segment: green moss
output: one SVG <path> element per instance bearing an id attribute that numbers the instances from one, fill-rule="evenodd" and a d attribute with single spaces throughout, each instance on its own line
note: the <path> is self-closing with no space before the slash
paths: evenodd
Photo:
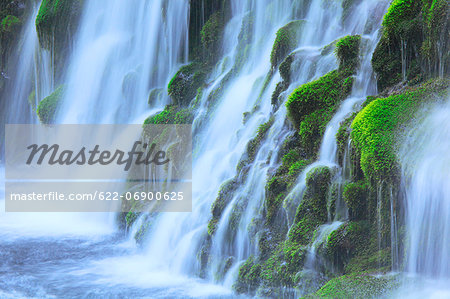
<path id="1" fill-rule="evenodd" d="M 253 162 L 264 138 L 266 137 L 268 131 L 272 125 L 274 120 L 275 119 L 271 118 L 265 123 L 261 124 L 258 128 L 258 130 L 256 136 L 248 142 L 245 153 L 239 162 L 237 166 L 238 171 L 242 170 L 243 167 L 248 165 Z"/>
<path id="2" fill-rule="evenodd" d="M 310 155 L 316 152 L 322 135 L 327 124 L 337 108 L 339 103 L 349 95 L 352 89 L 353 79 L 352 75 L 355 73 L 358 62 L 358 56 L 361 37 L 359 35 L 343 37 L 336 42 L 335 52 L 339 59 L 339 69 L 330 72 L 316 80 L 300 86 L 289 96 L 286 105 L 288 112 L 288 116 L 300 133 L 302 146 L 307 149 Z"/>
<path id="3" fill-rule="evenodd" d="M 286 104 L 288 111 L 288 115 L 296 127 L 299 127 L 304 118 L 317 110 L 333 107 L 348 94 L 351 87 L 346 86 L 345 81 L 348 76 L 343 75 L 340 71 L 335 70 L 314 81 L 305 84 L 296 89 L 290 96 Z"/>
<path id="4" fill-rule="evenodd" d="M 55 56 L 55 70 L 58 71 L 63 66 L 69 47 L 70 41 L 77 29 L 80 16 L 82 12 L 83 0 L 42 0 L 36 19 L 36 27 L 39 38 L 39 42 L 42 47 L 52 51 Z"/>
<path id="5" fill-rule="evenodd" d="M 405 79 L 414 83 L 418 83 L 429 77 L 448 73 L 449 69 L 447 61 L 449 57 L 440 53 L 448 53 L 450 46 L 450 33 L 448 20 L 448 10 L 449 4 L 447 0 L 426 0 L 422 1 L 408 0 L 394 0 L 391 4 L 383 20 L 383 34 L 374 52 L 372 59 L 373 68 L 377 75 L 378 86 L 380 90 L 390 87 Z M 439 43 L 440 51 L 436 50 Z"/>
<path id="6" fill-rule="evenodd" d="M 357 274 L 340 276 L 331 280 L 315 293 L 302 298 L 376 298 L 380 298 L 386 296 L 390 292 L 400 287 L 401 281 L 397 276 L 392 275 L 376 276 L 363 273 L 365 274 Z"/>
<path id="7" fill-rule="evenodd" d="M 303 198 L 296 212 L 294 223 L 289 233 L 289 241 L 295 244 L 303 245 L 307 245 L 311 239 L 314 231 L 318 225 L 325 223 L 327 220 L 327 197 L 330 185 L 331 185 L 331 170 L 327 167 L 316 167 L 307 174 L 306 181 L 306 189 L 304 192 Z"/>
<path id="8" fill-rule="evenodd" d="M 168 85 L 168 93 L 176 105 L 186 106 L 196 97 L 197 91 L 205 82 L 206 76 L 206 72 L 203 67 L 203 66 L 197 63 L 191 63 L 180 68 L 171 80 Z"/>
<path id="9" fill-rule="evenodd" d="M 357 113 L 352 113 L 352 115 L 351 115 L 344 120 L 340 125 L 340 126 L 336 135 L 336 139 L 338 148 L 337 151 L 339 164 L 342 165 L 344 157 L 345 152 L 348 145 L 350 135 L 351 131 L 351 124 L 355 117 L 356 117 Z"/>
<path id="10" fill-rule="evenodd" d="M 384 26 L 385 30 L 385 34 L 391 36 L 401 34 L 401 31 L 404 27 L 402 23 L 407 23 L 414 19 L 421 10 L 422 6 L 422 1 L 410 0 L 393 0 L 387 12 L 384 17 L 382 25 Z"/>
<path id="11" fill-rule="evenodd" d="M 52 94 L 45 98 L 39 103 L 36 111 L 41 123 L 46 124 L 50 124 L 54 122 L 56 115 L 61 104 L 61 100 L 63 96 L 64 92 L 64 86 L 60 85 Z"/>
<path id="12" fill-rule="evenodd" d="M 273 46 L 270 59 L 271 63 L 274 68 L 293 50 L 294 50 L 298 42 L 299 32 L 305 22 L 302 20 L 295 20 L 297 21 L 292 21 L 279 29 L 276 34 L 276 38 Z"/>
<path id="13" fill-rule="evenodd" d="M 223 11 L 219 11 L 211 15 L 211 16 L 205 24 L 202 29 L 200 33 L 201 37 L 201 42 L 203 46 L 204 50 L 204 57 L 208 63 L 213 63 L 221 56 L 220 47 L 222 40 L 225 23 L 224 15 Z"/>
<path id="14" fill-rule="evenodd" d="M 312 157 L 318 149 L 327 124 L 330 121 L 340 102 L 350 94 L 353 82 L 353 78 L 348 71 L 339 71 L 335 70 L 314 81 L 305 84 L 296 89 L 290 96 L 286 104 L 288 111 L 288 116 L 298 130 L 300 137 L 300 144 L 305 151 Z"/>
<path id="15" fill-rule="evenodd" d="M 436 98 L 435 92 L 443 91 L 449 85 L 448 80 L 434 80 L 420 86 L 406 89 L 403 93 L 392 95 L 386 98 L 381 98 L 374 100 L 363 109 L 355 118 L 352 124 L 352 131 L 351 135 L 354 142 L 361 155 L 361 167 L 366 177 L 371 179 L 380 180 L 393 179 L 398 172 L 398 165 L 395 154 L 396 144 L 397 137 L 400 129 L 413 119 L 424 101 L 429 101 Z"/>
<path id="16" fill-rule="evenodd" d="M 260 282 L 261 265 L 255 262 L 254 257 L 250 256 L 241 266 L 239 269 L 238 279 L 233 288 L 239 293 L 254 293 Z"/>
<path id="17" fill-rule="evenodd" d="M 210 220 L 208 224 L 208 234 L 211 236 L 216 232 L 217 224 L 221 217 L 223 212 L 233 197 L 234 191 L 238 188 L 238 184 L 236 179 L 231 179 L 223 183 L 219 191 L 216 199 L 213 203 L 211 207 L 212 218 Z"/>
<path id="18" fill-rule="evenodd" d="M 325 254 L 330 261 L 332 261 L 334 266 L 341 271 L 342 271 L 352 257 L 361 253 L 367 244 L 370 226 L 367 221 L 362 221 L 358 222 L 346 222 L 328 236 L 325 247 Z"/>
<path id="19" fill-rule="evenodd" d="M 352 71 L 357 67 L 358 61 L 358 57 L 361 40 L 361 35 L 350 35 L 342 38 L 337 41 L 335 51 L 336 55 L 340 62 L 340 68 L 348 68 Z"/>
<path id="20" fill-rule="evenodd" d="M 450 22 L 448 22 L 450 6 L 449 0 L 433 0 L 429 6 L 430 7 L 424 6 L 423 13 L 425 21 L 424 27 L 425 37 L 421 49 L 421 53 L 424 57 L 426 68 L 434 73 L 442 75 L 441 70 L 444 74 L 448 74 L 450 71 Z"/>
<path id="21" fill-rule="evenodd" d="M 291 176 L 295 177 L 301 173 L 308 165 L 312 163 L 312 160 L 302 159 L 304 160 L 301 160 L 297 161 L 290 166 L 288 174 Z"/>
<path id="22" fill-rule="evenodd" d="M 1 32 L 4 33 L 10 33 L 16 31 L 16 30 L 21 24 L 21 20 L 15 16 L 11 15 L 8 15 L 2 19 L 1 24 Z"/>
<path id="23" fill-rule="evenodd" d="M 193 112 L 191 108 L 181 108 L 175 105 L 167 105 L 163 111 L 155 115 L 150 116 L 144 121 L 144 125 L 151 124 L 191 124 L 194 117 Z"/>
<path id="24" fill-rule="evenodd" d="M 367 206 L 368 186 L 364 181 L 360 181 L 355 183 L 349 183 L 345 185 L 343 193 L 343 197 L 349 209 L 349 214 L 350 220 L 359 220 L 367 218 Z"/>

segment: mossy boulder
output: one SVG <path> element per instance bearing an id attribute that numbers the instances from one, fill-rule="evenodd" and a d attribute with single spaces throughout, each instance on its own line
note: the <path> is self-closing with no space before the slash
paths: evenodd
<path id="1" fill-rule="evenodd" d="M 176 105 L 183 106 L 188 106 L 191 101 L 195 98 L 198 89 L 205 83 L 206 77 L 206 72 L 201 64 L 195 62 L 181 67 L 174 76 L 171 80 L 168 85 L 168 93 L 171 98 Z"/>
<path id="2" fill-rule="evenodd" d="M 325 223 L 327 220 L 327 197 L 329 193 L 329 189 L 331 184 L 331 170 L 327 167 L 323 166 L 321 167 L 316 167 L 307 174 L 306 185 L 302 201 L 299 206 L 296 213 L 293 225 L 289 233 L 289 241 L 301 245 L 307 245 L 311 239 L 314 231 L 319 225 Z"/>
<path id="3" fill-rule="evenodd" d="M 359 52 L 361 40 L 361 35 L 349 35 L 340 39 L 336 42 L 335 49 L 335 53 L 339 60 L 339 66 L 341 70 L 344 68 L 348 68 L 350 72 L 353 72 L 356 68 L 358 64 L 359 58 Z"/>
<path id="4" fill-rule="evenodd" d="M 36 19 L 36 27 L 38 34 L 40 45 L 44 48 L 53 51 L 55 56 L 55 63 L 56 71 L 59 72 L 64 63 L 68 53 L 72 39 L 77 29 L 83 6 L 84 0 L 42 0 Z"/>
<path id="5" fill-rule="evenodd" d="M 297 128 L 300 135 L 300 141 L 301 145 L 310 155 L 314 155 L 317 151 L 320 145 L 321 137 L 325 131 L 326 125 L 331 119 L 340 102 L 350 94 L 353 82 L 353 77 L 348 73 L 335 70 L 314 81 L 305 84 L 296 89 L 289 97 L 286 103 L 289 118 L 293 123 L 295 128 Z"/>
<path id="6" fill-rule="evenodd" d="M 204 54 L 203 56 L 206 62 L 210 64 L 214 64 L 217 61 L 221 54 L 221 47 L 224 31 L 226 19 L 225 15 L 223 11 L 218 11 L 211 15 L 207 22 L 204 25 L 200 33 L 201 37 L 201 41 L 203 48 Z"/>
<path id="7" fill-rule="evenodd" d="M 364 181 L 357 182 L 352 182 L 345 185 L 343 193 L 343 197 L 346 204 L 349 210 L 349 218 L 352 220 L 361 220 L 366 218 L 367 216 L 368 187 Z"/>
<path id="8" fill-rule="evenodd" d="M 358 63 L 358 56 L 361 38 L 358 34 L 354 36 L 347 36 L 342 38 L 336 42 L 335 52 L 339 60 L 339 68 L 326 74 L 318 79 L 300 86 L 290 95 L 286 103 L 289 118 L 297 129 L 300 135 L 300 144 L 310 156 L 314 156 L 320 145 L 321 138 L 325 130 L 327 124 L 331 119 L 337 108 L 340 102 L 350 94 L 354 80 L 353 75 L 355 73 Z"/>
<path id="9" fill-rule="evenodd" d="M 270 58 L 273 69 L 278 66 L 292 50 L 294 50 L 297 45 L 300 31 L 305 21 L 301 20 L 296 20 L 290 22 L 284 26 L 279 29 L 276 34 L 276 38 L 273 46 Z"/>
<path id="10" fill-rule="evenodd" d="M 19 29 L 22 22 L 21 21 L 18 17 L 12 15 L 8 15 L 2 19 L 1 22 L 1 34 L 12 33 L 17 32 L 18 28 Z"/>
<path id="11" fill-rule="evenodd" d="M 386 275 L 382 276 L 366 273 L 359 274 L 354 274 L 341 276 L 331 280 L 315 293 L 304 297 L 303 298 L 347 298 L 381 298 L 387 296 L 392 291 L 400 287 L 401 283 L 401 279 L 396 275 Z"/>
<path id="12" fill-rule="evenodd" d="M 378 98 L 372 101 L 363 109 L 359 112 L 353 121 L 351 126 L 352 128 L 351 137 L 361 156 L 360 164 L 366 178 L 377 181 L 382 180 L 394 180 L 399 172 L 399 167 L 395 152 L 398 146 L 398 136 L 401 136 L 401 129 L 407 125 L 415 116 L 424 103 L 436 100 L 445 94 L 449 84 L 449 80 L 433 80 L 419 86 L 407 88 L 401 92 L 394 94 L 385 98 Z"/>
<path id="13" fill-rule="evenodd" d="M 42 124 L 50 124 L 54 122 L 57 113 L 61 105 L 61 101 L 63 97 L 65 88 L 61 85 L 50 95 L 39 102 L 36 112 Z"/>
<path id="14" fill-rule="evenodd" d="M 324 254 L 333 264 L 335 268 L 342 271 L 352 257 L 362 252 L 365 246 L 367 246 L 367 237 L 369 234 L 370 224 L 366 221 L 361 221 L 359 222 L 348 222 L 341 225 L 338 229 L 334 231 L 328 236 L 324 249 Z"/>
<path id="15" fill-rule="evenodd" d="M 426 0 L 422 1 L 408 0 L 393 0 L 383 20 L 383 33 L 373 54 L 372 61 L 373 68 L 377 75 L 377 82 L 380 90 L 390 87 L 403 80 L 418 83 L 431 76 L 447 74 L 450 70 L 448 65 L 450 41 L 450 31 L 448 19 L 449 11 L 449 4 L 447 0 Z"/>
<path id="16" fill-rule="evenodd" d="M 182 108 L 178 106 L 174 105 L 167 105 L 163 111 L 155 115 L 150 116 L 144 121 L 144 125 L 153 124 L 191 124 L 194 118 L 193 112 L 191 108 Z"/>

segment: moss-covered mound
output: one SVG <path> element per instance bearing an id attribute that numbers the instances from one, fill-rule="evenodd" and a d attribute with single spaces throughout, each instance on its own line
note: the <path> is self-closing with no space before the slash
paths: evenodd
<path id="1" fill-rule="evenodd" d="M 293 286 L 297 283 L 296 278 L 296 274 L 302 269 L 309 243 L 313 237 L 314 232 L 318 226 L 326 222 L 327 218 L 327 196 L 329 192 L 331 177 L 331 172 L 329 168 L 325 167 L 319 167 L 310 171 L 307 176 L 306 189 L 302 201 L 298 207 L 292 227 L 287 240 L 281 243 L 275 248 L 273 248 L 273 235 L 264 233 L 259 242 L 259 246 L 262 252 L 257 258 L 251 257 L 241 266 L 238 279 L 234 287 L 237 292 L 255 293 L 258 288 L 258 294 L 274 297 L 281 295 L 279 292 L 282 286 Z"/>
<path id="2" fill-rule="evenodd" d="M 221 45 L 223 37 L 223 33 L 225 25 L 225 15 L 223 11 L 219 11 L 211 15 L 211 16 L 205 24 L 202 29 L 200 33 L 201 37 L 201 42 L 203 46 L 204 53 L 203 57 L 205 58 L 207 63 L 215 63 L 220 56 L 221 52 Z"/>
<path id="3" fill-rule="evenodd" d="M 61 101 L 64 94 L 64 86 L 60 85 L 52 94 L 45 98 L 39 103 L 36 111 L 41 123 L 46 124 L 50 124 L 54 122 L 57 112 L 61 104 Z"/>
<path id="4" fill-rule="evenodd" d="M 368 187 L 365 181 L 361 181 L 357 182 L 352 182 L 344 186 L 343 197 L 345 202 L 349 210 L 349 218 L 352 220 L 358 220 L 365 219 L 367 215 Z"/>
<path id="5" fill-rule="evenodd" d="M 426 0 L 422 1 L 408 0 L 393 0 L 383 20 L 383 34 L 373 55 L 372 62 L 374 70 L 377 74 L 378 88 L 382 90 L 395 84 L 405 79 L 416 83 L 429 76 L 448 73 L 450 69 L 449 53 L 450 47 L 450 25 L 448 21 L 449 11 L 449 0 Z"/>
<path id="6" fill-rule="evenodd" d="M 351 137 L 355 144 L 361 155 L 361 167 L 366 177 L 371 179 L 378 180 L 392 178 L 398 173 L 398 165 L 395 153 L 396 143 L 403 127 L 416 116 L 416 114 L 421 106 L 425 101 L 431 101 L 437 98 L 437 93 L 444 93 L 449 84 L 449 80 L 434 80 L 419 86 L 408 88 L 402 93 L 394 94 L 386 98 L 378 98 L 369 103 L 356 117 L 351 125 L 352 129 Z"/>
<path id="7" fill-rule="evenodd" d="M 286 104 L 288 111 L 288 116 L 298 130 L 300 137 L 300 144 L 306 150 L 309 155 L 314 155 L 317 151 L 327 123 L 330 121 L 340 102 L 350 94 L 353 83 L 353 75 L 356 70 L 358 62 L 358 55 L 361 36 L 346 36 L 338 41 L 336 44 L 335 52 L 339 59 L 339 69 L 331 72 L 314 81 L 305 84 L 296 89 L 290 96 Z"/>
<path id="8" fill-rule="evenodd" d="M 202 86 L 205 82 L 206 77 L 206 73 L 203 67 L 199 64 L 195 62 L 184 66 L 180 68 L 171 80 L 168 85 L 168 92 L 170 96 L 176 105 L 184 106 L 188 106 L 190 102 L 194 99 L 197 93 L 197 89 Z"/>
<path id="9" fill-rule="evenodd" d="M 84 0 L 42 0 L 36 19 L 36 26 L 38 33 L 40 45 L 44 48 L 54 51 L 56 71 L 61 67 L 67 54 L 71 39 L 76 31 L 82 11 L 82 8 Z"/>
<path id="10" fill-rule="evenodd" d="M 144 122 L 145 125 L 150 124 L 191 124 L 194 117 L 192 109 L 188 108 L 181 108 L 175 105 L 167 105 L 163 111 L 158 114 L 148 117 Z"/>
<path id="11" fill-rule="evenodd" d="M 391 290 L 395 290 L 400 286 L 401 282 L 398 276 L 392 275 L 376 276 L 368 274 L 354 274 L 350 275 L 344 275 L 331 280 L 315 293 L 302 298 L 376 298 L 380 298 L 387 295 Z"/>
<path id="12" fill-rule="evenodd" d="M 6 69 L 8 62 L 8 58 L 15 44 L 18 39 L 21 27 L 23 23 L 23 18 L 25 7 L 23 4 L 18 1 L 8 0 L 2 0 L 0 3 L 0 70 L 6 73 L 9 71 Z M 0 76 L 0 94 L 1 92 L 5 81 L 3 76 Z"/>
<path id="13" fill-rule="evenodd" d="M 299 32 L 305 22 L 301 20 L 295 20 L 297 21 L 292 21 L 279 29 L 276 34 L 276 38 L 273 46 L 270 58 L 272 66 L 275 68 L 278 64 L 282 62 L 287 55 L 293 50 L 294 50 L 298 42 Z"/>

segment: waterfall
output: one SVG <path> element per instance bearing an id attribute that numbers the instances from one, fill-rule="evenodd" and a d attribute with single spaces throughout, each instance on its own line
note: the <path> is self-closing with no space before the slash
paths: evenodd
<path id="1" fill-rule="evenodd" d="M 165 89 L 170 78 L 181 64 L 186 62 L 188 47 L 188 17 L 189 5 L 188 1 L 179 2 L 158 0 L 133 2 L 123 1 L 87 1 L 82 15 L 78 34 L 74 41 L 75 46 L 69 60 L 67 76 L 63 82 L 66 86 L 64 103 L 58 116 L 58 123 L 141 123 L 150 113 L 150 108 L 161 110 L 169 100 L 166 92 L 156 103 L 148 103 L 149 95 L 153 89 Z"/>
<path id="2" fill-rule="evenodd" d="M 447 121 L 450 114 L 450 99 L 444 104 L 438 105 L 427 112 L 428 116 L 411 131 L 403 148 L 400 152 L 400 158 L 402 165 L 404 182 L 406 191 L 406 220 L 409 242 L 409 247 L 407 251 L 407 271 L 413 273 L 441 279 L 450 279 L 450 183 L 450 161 L 448 153 L 450 146 L 450 126 Z"/>
<path id="3" fill-rule="evenodd" d="M 291 130 L 285 125 L 286 111 L 284 104 L 274 111 L 268 100 L 280 77 L 278 72 L 271 74 L 270 55 L 276 31 L 291 20 L 289 1 L 232 1 L 232 17 L 225 29 L 223 58 L 212 72 L 209 86 L 204 90 L 200 99 L 200 111 L 194 123 L 197 136 L 193 169 L 193 212 L 189 214 L 178 214 L 172 213 L 161 215 L 152 221 L 152 226 L 144 246 L 147 253 L 147 267 L 190 275 L 199 273 L 201 269 L 198 259 L 208 239 L 207 231 L 211 205 L 222 187 L 232 186 L 234 177 L 239 182 L 217 224 L 210 246 L 210 259 L 205 276 L 210 280 L 230 287 L 236 277 L 239 265 L 252 254 L 258 254 L 254 235 L 249 233 L 254 217 L 262 211 L 265 197 L 264 190 L 269 170 L 278 166 L 278 151 Z M 295 51 L 302 58 L 292 73 L 292 83 L 282 96 L 283 100 L 297 87 L 338 67 L 333 53 L 322 54 L 322 47 L 347 34 L 363 34 L 362 58 L 351 96 L 343 104 L 326 129 L 319 160 L 301 174 L 297 184 L 295 197 L 299 199 L 307 171 L 318 165 L 337 166 L 335 136 L 341 122 L 362 103 L 367 95 L 376 92 L 370 63 L 371 55 L 378 39 L 378 29 L 388 1 L 364 1 L 356 7 L 355 17 L 346 29 L 340 26 L 342 9 L 339 3 L 326 2 L 317 0 L 312 2 L 304 13 L 305 21 Z M 245 60 L 243 67 L 229 79 L 228 73 L 239 60 L 241 53 L 236 49 L 238 35 L 247 14 L 252 14 L 255 24 L 249 56 Z M 238 176 L 236 166 L 245 152 L 247 143 L 257 134 L 258 128 L 263 122 L 270 126 L 254 158 L 242 176 Z M 224 91 L 211 109 L 208 97 L 222 84 Z M 379 25 L 370 27 L 367 20 Z M 380 13 L 373 15 L 368 14 L 374 10 Z M 243 122 L 244 112 L 249 116 Z M 330 227 L 339 227 L 336 223 Z M 206 111 L 209 118 L 205 120 Z"/>
<path id="4" fill-rule="evenodd" d="M 1 214 L 0 227 L 8 247 L 18 247 L 18 253 L 39 246 L 47 250 L 75 252 L 74 257 L 56 255 L 50 266 L 55 270 L 42 290 L 38 281 L 46 280 L 41 267 L 49 262 L 30 257 L 30 277 L 18 285 L 19 275 L 9 280 L 10 292 L 23 296 L 83 296 L 104 297 L 108 295 L 126 296 L 179 297 L 236 296 L 231 291 L 241 266 L 250 257 L 260 255 L 258 223 L 265 211 L 266 187 L 271 176 L 281 164 L 283 145 L 296 132 L 287 118 L 286 102 L 290 94 L 299 86 L 317 79 L 339 67 L 338 60 L 333 52 L 334 42 L 347 35 L 361 35 L 360 58 L 350 95 L 342 101 L 325 129 L 316 160 L 298 174 L 284 202 L 280 221 L 289 231 L 306 188 L 308 173 L 321 165 L 332 169 L 333 182 L 340 187 L 350 179 L 348 151 L 344 157 L 343 167 L 339 166 L 336 135 L 343 121 L 359 109 L 368 96 L 378 94 L 370 59 L 379 39 L 382 18 L 389 4 L 388 0 L 360 0 L 351 5 L 351 18 L 347 18 L 341 1 L 317 0 L 230 0 L 230 14 L 224 29 L 221 56 L 208 72 L 206 83 L 197 95 L 193 128 L 193 200 L 191 213 L 167 213 L 143 215 L 133 223 L 126 238 L 120 236 L 112 215 L 98 214 Z M 28 103 L 28 95 L 34 90 L 34 106 L 59 86 L 64 86 L 63 101 L 56 118 L 56 124 L 141 124 L 145 118 L 161 111 L 171 100 L 166 92 L 169 81 L 180 67 L 189 62 L 189 1 L 160 0 L 148 1 L 91 1 L 85 1 L 78 29 L 60 82 L 53 82 L 49 52 L 39 48 L 35 24 L 38 5 L 30 15 L 23 30 L 14 82 L 8 89 L 8 123 L 37 123 L 35 113 Z M 446 283 L 450 277 L 450 192 L 449 127 L 450 103 L 434 108 L 410 134 L 400 154 L 406 193 L 408 243 L 407 270 L 411 273 L 440 279 Z M 334 215 L 316 229 L 311 242 L 303 248 L 306 252 L 303 271 L 312 273 L 312 277 L 322 275 L 321 249 L 330 235 L 348 221 L 348 210 L 339 196 Z M 291 53 L 295 59 L 291 67 L 290 80 L 276 103 L 271 103 L 272 95 L 284 78 L 272 61 L 271 54 L 278 30 L 293 21 L 300 23 Z M 397 220 L 391 189 L 391 239 L 397 241 Z M 219 215 L 212 215 L 211 209 L 220 196 L 228 196 Z M 380 243 L 381 241 L 381 194 L 377 203 Z M 248 29 L 249 42 L 243 48 L 240 43 L 241 33 Z M 133 237 L 145 227 L 145 237 L 138 246 Z M 402 72 L 405 77 L 407 64 L 402 42 Z M 396 241 L 391 248 L 394 261 L 399 261 Z M 321 286 L 330 277 L 317 277 L 315 288 Z M 67 284 L 78 279 L 81 287 Z M 0 298 L 4 288 L 0 282 Z M 36 237 L 42 238 L 36 246 Z M 307 285 L 304 292 L 312 291 Z"/>
<path id="5" fill-rule="evenodd" d="M 38 123 L 35 111 L 38 102 L 51 93 L 53 86 L 52 77 L 52 73 L 50 65 L 50 52 L 39 48 L 38 38 L 35 23 L 36 16 L 39 8 L 39 4 L 35 4 L 28 13 L 28 17 L 22 29 L 16 51 L 12 52 L 8 64 L 9 73 L 7 74 L 9 81 L 5 88 L 3 95 L 6 102 L 5 109 L 2 113 L 4 113 L 4 120 L 2 120 L 0 129 L 1 133 L 0 148 L 0 163 L 3 163 L 4 139 L 4 124 Z"/>
<path id="6" fill-rule="evenodd" d="M 450 128 L 448 121 L 450 114 L 450 98 L 423 109 L 421 116 L 408 130 L 402 146 L 399 151 L 399 158 L 402 168 L 402 187 L 405 191 L 405 207 L 406 241 L 405 245 L 406 259 L 405 269 L 406 273 L 405 282 L 402 288 L 393 296 L 413 298 L 448 298 L 450 294 L 449 284 L 450 276 L 450 259 L 449 255 L 450 247 L 450 161 L 448 153 L 450 146 Z"/>

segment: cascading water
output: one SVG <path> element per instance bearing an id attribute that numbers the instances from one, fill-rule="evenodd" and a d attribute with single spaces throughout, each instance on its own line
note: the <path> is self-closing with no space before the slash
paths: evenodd
<path id="1" fill-rule="evenodd" d="M 401 296 L 420 298 L 424 296 L 433 296 L 433 298 L 447 298 L 450 294 L 449 286 L 450 274 L 450 186 L 450 161 L 448 153 L 450 149 L 450 126 L 448 122 L 450 115 L 450 99 L 446 99 L 446 103 L 436 104 L 430 109 L 426 110 L 426 115 L 422 121 L 415 125 L 407 136 L 399 155 L 402 166 L 404 186 L 406 193 L 406 224 L 408 240 L 406 252 L 406 271 L 416 279 L 422 278 L 423 281 L 414 282 L 415 287 L 407 288 Z"/>
<path id="2" fill-rule="evenodd" d="M 14 256 L 5 263 L 6 270 L 14 267 L 14 260 L 21 260 L 20 254 L 28 254 L 37 246 L 46 250 L 57 249 L 49 263 L 54 274 L 47 276 L 42 270 L 46 262 L 35 258 L 28 261 L 24 287 L 19 274 L 0 284 L 4 296 L 79 296 L 87 294 L 99 297 L 109 295 L 138 297 L 150 294 L 154 297 L 232 295 L 230 289 L 236 278 L 239 267 L 249 256 L 259 254 L 255 240 L 259 237 L 252 229 L 255 216 L 264 210 L 265 188 L 270 172 L 279 166 L 279 153 L 285 140 L 293 133 L 286 121 L 285 99 L 296 87 L 319 77 L 339 67 L 333 52 L 325 52 L 323 48 L 344 35 L 361 34 L 360 64 L 354 82 L 351 95 L 344 101 L 327 126 L 321 144 L 318 160 L 306 168 L 298 177 L 296 184 L 284 204 L 288 227 L 305 190 L 307 173 L 317 166 L 327 166 L 335 169 L 335 180 L 342 184 L 346 179 L 346 172 L 338 166 L 336 134 L 342 121 L 358 108 L 368 95 L 376 93 L 370 60 L 378 39 L 378 29 L 389 1 L 361 1 L 352 8 L 352 17 L 343 24 L 343 10 L 339 1 L 315 0 L 303 3 L 294 16 L 291 1 L 247 0 L 232 0 L 231 15 L 225 29 L 222 47 L 223 57 L 212 70 L 198 101 L 197 115 L 194 121 L 193 213 L 168 213 L 152 217 L 142 248 L 137 249 L 132 236 L 149 220 L 143 217 L 135 222 L 126 241 L 115 234 L 110 221 L 92 221 L 92 217 L 40 215 L 29 226 L 23 225 L 31 219 L 17 214 L 14 218 L 2 216 L 0 225 L 7 241 L 5 248 L 18 247 Z M 80 25 L 63 82 L 65 89 L 64 103 L 57 117 L 58 123 L 140 123 L 150 114 L 161 110 L 170 101 L 165 91 L 168 81 L 180 65 L 187 62 L 189 1 L 181 2 L 157 0 L 128 3 L 124 1 L 86 1 Z M 449 279 L 448 247 L 448 200 L 445 196 L 447 173 L 444 167 L 435 177 L 429 165 L 442 165 L 433 160 L 440 155 L 435 147 L 427 146 L 416 165 L 405 160 L 405 164 L 421 168 L 408 181 L 408 212 L 424 220 L 418 224 L 412 220 L 408 224 L 412 233 L 408 268 L 412 272 Z M 270 97 L 281 77 L 271 64 L 271 52 L 277 30 L 300 15 L 304 18 L 294 52 L 297 58 L 292 67 L 290 84 L 280 97 L 278 105 L 271 106 Z M 337 206 L 336 216 L 320 227 L 306 257 L 305 268 L 316 272 L 318 249 L 330 233 L 338 229 L 347 216 L 345 205 Z M 22 74 L 36 73 L 36 98 L 41 99 L 56 87 L 36 61 L 45 61 L 45 54 L 40 53 L 34 64 L 24 66 Z M 232 188 L 231 196 L 214 226 L 214 233 L 208 232 L 212 204 L 222 188 Z M 27 25 L 23 55 L 33 58 L 37 41 L 33 23 L 34 14 Z M 249 15 L 252 19 L 251 40 L 245 52 L 239 50 L 239 34 Z M 425 134 L 445 150 L 450 145 L 437 139 L 443 136 L 448 139 L 448 128 L 429 121 L 434 133 Z M 248 144 L 258 136 L 263 140 L 248 162 Z M 206 247 L 210 257 L 205 266 L 199 261 Z M 435 113 L 434 120 L 449 116 L 447 105 L 442 115 Z M 15 241 L 43 235 L 43 240 Z M 17 87 L 29 84 L 17 77 Z M 69 286 L 64 281 L 78 281 L 78 286 Z M 444 238 L 437 238 L 431 231 L 444 233 Z M 35 221 L 46 224 L 33 228 Z M 29 111 L 22 106 L 12 110 Z M 32 123 L 32 117 L 19 121 Z M 148 97 L 153 90 L 159 97 Z M 60 252 L 78 252 L 72 256 Z M 431 218 L 443 220 L 432 224 Z M 196 278 L 200 273 L 207 281 Z M 19 226 L 22 232 L 14 237 Z M 426 198 L 432 205 L 424 206 Z M 435 192 L 428 193 L 430 184 Z M 51 282 L 42 286 L 39 281 Z"/>
<path id="3" fill-rule="evenodd" d="M 188 41 L 188 2 L 159 1 L 142 1 L 130 3 L 121 1 L 108 1 L 107 4 L 96 1 L 88 1 L 84 10 L 78 35 L 68 69 L 64 102 L 58 120 L 62 123 L 132 123 L 136 121 L 142 122 L 149 114 L 149 105 L 155 109 L 162 109 L 168 102 L 168 96 L 162 96 L 158 101 L 148 103 L 150 89 L 164 89 L 177 67 L 187 59 Z"/>
<path id="4" fill-rule="evenodd" d="M 3 94 L 6 102 L 6 110 L 1 112 L 5 114 L 5 119 L 1 122 L 0 133 L 1 137 L 0 146 L 0 163 L 2 163 L 4 146 L 4 124 L 37 123 L 37 118 L 35 112 L 37 103 L 51 93 L 53 87 L 52 76 L 49 59 L 50 55 L 48 51 L 40 49 L 39 46 L 35 23 L 35 19 L 40 5 L 36 4 L 31 10 L 26 23 L 22 30 L 21 37 L 17 46 L 17 51 L 13 53 L 9 61 L 10 74 L 8 74 L 9 78 L 9 84 L 7 85 Z"/>

